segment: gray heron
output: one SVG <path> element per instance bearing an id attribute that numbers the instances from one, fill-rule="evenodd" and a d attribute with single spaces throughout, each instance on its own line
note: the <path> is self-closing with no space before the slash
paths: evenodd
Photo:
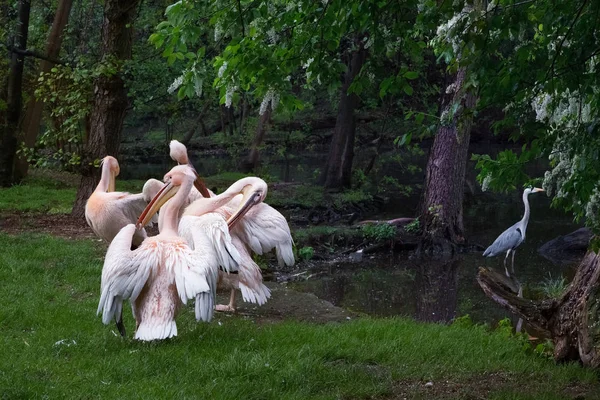
<path id="1" fill-rule="evenodd" d="M 511 276 L 508 271 L 506 264 L 508 257 L 512 252 L 512 259 L 511 270 L 514 275 L 514 256 L 517 247 L 523 243 L 530 214 L 530 209 L 528 197 L 531 193 L 543 192 L 544 190 L 540 188 L 525 188 L 522 198 L 525 206 L 525 211 L 522 219 L 506 230 L 487 248 L 483 254 L 486 257 L 493 257 L 499 254 L 506 252 L 504 263 L 506 276 L 510 278 Z"/>

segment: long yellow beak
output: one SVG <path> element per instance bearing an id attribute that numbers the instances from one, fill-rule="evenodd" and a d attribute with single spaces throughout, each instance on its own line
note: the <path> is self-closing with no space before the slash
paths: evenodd
<path id="1" fill-rule="evenodd" d="M 536 187 L 532 190 L 535 192 L 544 192 L 546 191 L 542 188 L 538 188 Z"/>
<path id="2" fill-rule="evenodd" d="M 179 186 L 174 186 L 171 182 L 167 182 L 154 197 L 141 214 L 138 220 L 136 225 L 137 229 L 140 229 L 147 224 L 151 219 L 166 202 L 176 194 L 179 189 Z"/>
<path id="3" fill-rule="evenodd" d="M 240 205 L 236 211 L 227 221 L 229 229 L 231 229 L 256 203 L 254 199 L 254 191 L 250 190 L 250 186 L 248 186 L 242 191 L 243 197 Z"/>

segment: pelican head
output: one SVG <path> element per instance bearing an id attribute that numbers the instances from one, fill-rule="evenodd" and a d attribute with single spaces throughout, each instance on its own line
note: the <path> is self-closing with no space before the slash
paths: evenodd
<path id="1" fill-rule="evenodd" d="M 180 165 L 188 164 L 189 160 L 186 146 L 180 142 L 176 140 L 172 140 L 169 145 L 170 151 L 170 157 Z"/>
<path id="2" fill-rule="evenodd" d="M 108 181 L 107 192 L 115 192 L 115 184 L 116 176 L 118 176 L 120 172 L 119 162 L 114 157 L 110 156 L 105 156 L 101 161 L 102 175 L 108 173 L 107 178 L 108 176 Z"/>
<path id="3" fill-rule="evenodd" d="M 141 227 L 145 226 L 158 211 L 167 201 L 177 194 L 182 185 L 188 182 L 192 182 L 196 179 L 197 175 L 193 169 L 187 165 L 179 165 L 172 168 L 164 177 L 165 184 L 162 187 L 150 202 L 140 216 L 137 222 L 138 230 Z"/>
<path id="4" fill-rule="evenodd" d="M 172 140 L 169 145 L 170 151 L 169 156 L 180 165 L 187 165 L 193 169 L 196 174 L 196 178 L 194 182 L 195 188 L 206 198 L 210 197 L 208 190 L 202 179 L 196 171 L 189 159 L 186 146 L 180 142 L 176 140 Z"/>
<path id="5" fill-rule="evenodd" d="M 267 184 L 262 179 L 254 177 L 247 177 L 249 178 L 244 178 L 236 182 L 233 186 L 241 186 L 239 193 L 243 195 L 242 199 L 238 208 L 227 221 L 228 227 L 230 228 L 236 224 L 252 207 L 264 201 L 267 194 Z"/>

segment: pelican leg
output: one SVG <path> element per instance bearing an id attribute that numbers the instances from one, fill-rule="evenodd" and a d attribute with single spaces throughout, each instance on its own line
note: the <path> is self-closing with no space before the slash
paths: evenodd
<path id="1" fill-rule="evenodd" d="M 215 308 L 216 311 L 231 312 L 235 312 L 235 289 L 231 289 L 230 301 L 228 305 L 216 305 Z"/>
<path id="2" fill-rule="evenodd" d="M 126 337 L 126 331 L 123 323 L 122 312 L 121 312 L 118 317 L 115 318 L 116 325 L 118 330 L 122 337 Z"/>
<path id="3" fill-rule="evenodd" d="M 507 265 L 506 265 L 508 257 L 511 252 L 511 250 L 509 249 L 506 254 L 504 261 L 504 265 L 505 271 L 506 276 L 509 278 L 511 277 L 510 273 L 508 271 Z M 514 251 L 513 254 L 514 256 Z M 513 271 L 514 273 L 514 270 Z"/>

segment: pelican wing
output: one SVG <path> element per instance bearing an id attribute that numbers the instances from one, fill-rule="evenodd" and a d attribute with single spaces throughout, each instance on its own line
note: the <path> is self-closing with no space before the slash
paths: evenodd
<path id="1" fill-rule="evenodd" d="M 146 283 L 153 268 L 157 266 L 160 261 L 156 252 L 149 251 L 144 246 L 134 251 L 130 250 L 136 225 L 130 224 L 121 229 L 109 246 L 102 271 L 101 286 L 101 296 L 96 314 L 102 313 L 103 324 L 108 324 L 113 318 L 121 313 L 123 299 L 135 300 Z"/>
<path id="2" fill-rule="evenodd" d="M 210 290 L 196 293 L 195 311 L 197 320 L 210 321 L 213 314 L 219 267 L 226 271 L 236 271 L 241 260 L 240 254 L 234 246 L 225 221 L 221 215 L 213 213 L 209 213 L 201 216 L 184 215 L 180 220 L 179 229 L 179 234 L 186 239 L 189 245 L 193 250 L 193 265 L 204 274 Z"/>
<path id="3" fill-rule="evenodd" d="M 271 251 L 275 247 L 278 260 L 280 266 L 286 265 L 290 266 L 294 265 L 295 261 L 293 251 L 293 241 L 287 221 L 284 216 L 272 207 L 265 203 L 260 203 L 252 208 L 233 229 L 241 238 L 255 253 L 260 254 Z"/>
<path id="4" fill-rule="evenodd" d="M 233 244 L 239 249 L 242 259 L 237 276 L 239 288 L 242 294 L 244 301 L 261 305 L 263 305 L 271 295 L 270 289 L 263 284 L 262 272 L 259 266 L 252 260 L 251 256 L 246 249 L 240 238 L 234 235 L 233 238 Z"/>
<path id="5" fill-rule="evenodd" d="M 145 209 L 149 202 L 147 199 L 147 194 L 143 193 L 135 194 L 124 193 L 124 195 L 119 200 L 119 207 L 129 222 L 136 223 L 140 215 Z M 146 225 L 149 226 L 153 226 L 154 223 L 158 223 L 158 213 L 152 217 L 151 222 Z"/>

